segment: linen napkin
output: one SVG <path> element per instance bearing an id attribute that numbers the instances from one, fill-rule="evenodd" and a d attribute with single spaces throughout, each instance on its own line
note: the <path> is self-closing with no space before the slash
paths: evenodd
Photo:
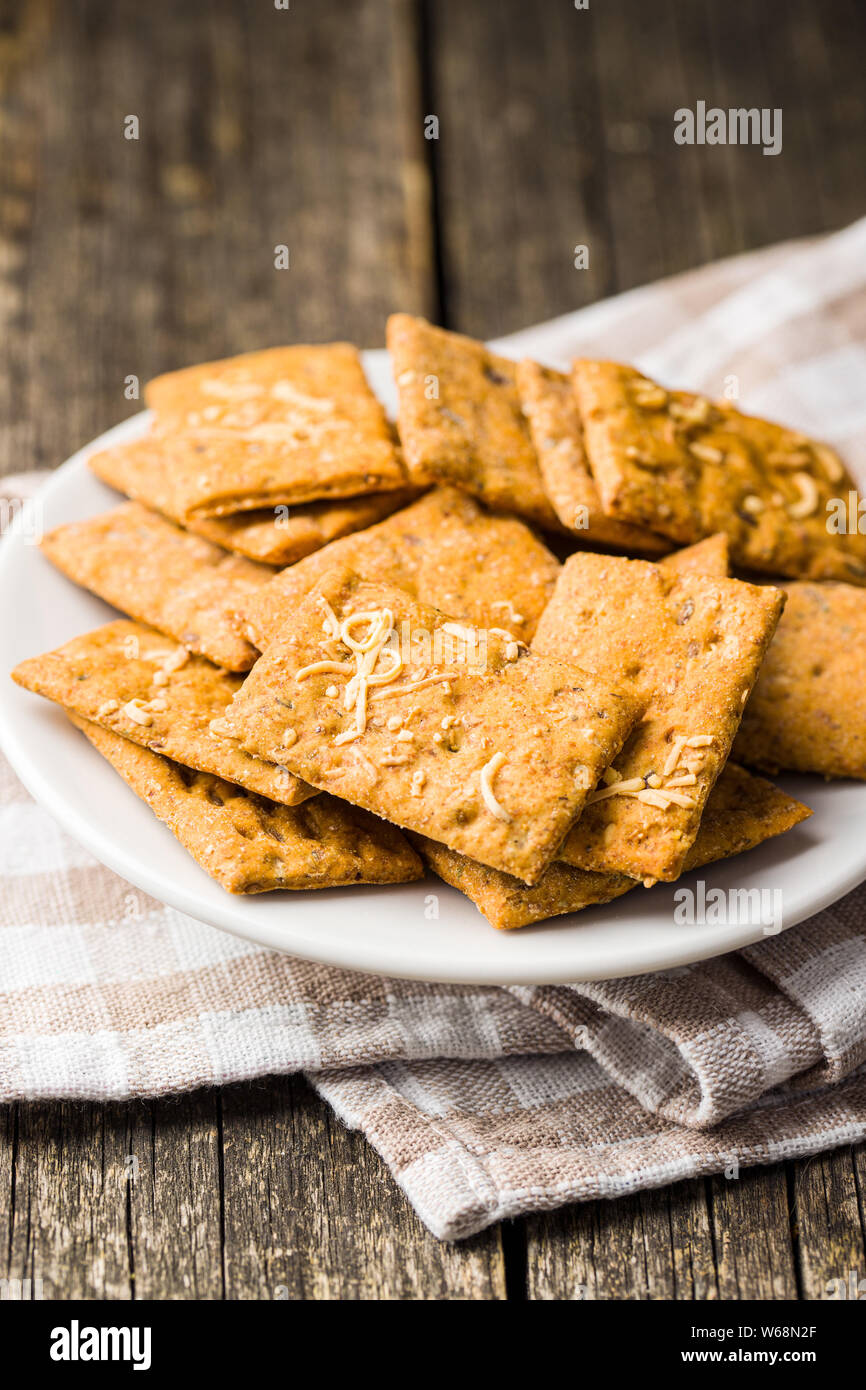
<path id="1" fill-rule="evenodd" d="M 96 863 L 36 806 L 0 757 L 0 1102 L 58 1098 L 123 1100 L 302 1069 L 344 1122 L 361 1130 L 380 1153 L 423 1221 L 439 1238 L 463 1238 L 504 1217 L 670 1183 L 678 1179 L 818 1152 L 866 1137 L 866 887 L 797 928 L 715 961 L 623 980 L 567 986 L 503 989 L 414 983 L 347 972 L 278 955 L 208 928 L 153 900 Z M 735 384 L 743 406 L 811 432 L 836 445 L 866 482 L 866 220 L 830 237 L 769 248 L 626 294 L 499 342 L 499 349 L 565 366 L 576 353 L 627 357 L 663 380 L 720 394 Z M 18 498 L 32 491 L 38 477 L 0 479 L 0 497 Z"/>

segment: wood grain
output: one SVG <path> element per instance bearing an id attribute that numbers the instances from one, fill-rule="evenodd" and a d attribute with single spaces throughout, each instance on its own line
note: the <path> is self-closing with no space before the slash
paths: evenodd
<path id="1" fill-rule="evenodd" d="M 527 1221 L 527 1287 L 529 1299 L 548 1301 L 574 1300 L 705 1299 L 718 1297 L 711 1223 L 704 1183 L 695 1181 L 610 1202 L 596 1202 Z"/>
<path id="2" fill-rule="evenodd" d="M 611 1299 L 820 1300 L 839 1295 L 839 1280 L 849 1296 L 866 1278 L 866 1228 L 863 1198 L 866 1181 L 866 1148 L 861 1145 L 791 1164 L 744 1170 L 736 1177 L 716 1177 L 611 1202 L 598 1202 L 526 1221 L 526 1285 L 528 1298 L 551 1301 Z"/>
<path id="3" fill-rule="evenodd" d="M 236 1086 L 223 1090 L 226 1296 L 230 1298 L 378 1300 L 499 1300 L 505 1298 L 505 1270 L 499 1231 L 492 1230 L 458 1246 L 438 1241 L 421 1225 L 377 1156 L 360 1136 L 345 1130 L 300 1079 L 290 1078 L 253 1086 Z"/>
<path id="4" fill-rule="evenodd" d="M 132 1290 L 127 1241 L 126 1197 L 129 1145 L 128 1107 L 58 1104 L 16 1107 L 14 1143 L 4 1162 L 2 1208 L 10 1214 L 4 1278 L 30 1281 L 44 1298 L 129 1299 Z"/>
<path id="5" fill-rule="evenodd" d="M 373 1151 L 360 1136 L 345 1131 L 299 1078 L 283 1078 L 164 1101 L 123 1106 L 63 1105 L 4 1107 L 0 1132 L 0 1208 L 9 1213 L 0 1277 L 30 1282 L 38 1297 L 99 1299 L 424 1300 L 502 1300 L 505 1296 L 505 1267 L 500 1233 L 494 1229 L 458 1246 L 437 1241 L 422 1226 Z"/>
<path id="6" fill-rule="evenodd" d="M 766 1169 L 742 1170 L 738 1178 L 713 1177 L 708 1185 L 712 1219 L 719 1297 L 728 1300 L 751 1298 L 771 1300 L 798 1298 L 798 1289 L 785 1168 L 781 1165 Z"/>
<path id="7" fill-rule="evenodd" d="M 396 307 L 432 312 L 429 193 L 418 99 L 415 10 L 408 0 L 355 0 L 286 9 L 221 0 L 203 6 L 129 0 L 80 0 L 75 4 L 11 3 L 0 60 L 0 473 L 55 465 L 93 436 L 141 406 L 125 398 L 125 380 L 221 355 L 284 342 L 347 337 L 369 346 L 384 342 L 384 316 Z M 289 246 L 290 269 L 274 268 L 277 245 Z M 139 118 L 139 139 L 123 138 L 128 115 Z"/>
<path id="8" fill-rule="evenodd" d="M 820 1300 L 839 1295 L 839 1280 L 850 1299 L 855 1288 L 861 1298 L 866 1294 L 866 1149 L 862 1145 L 855 1149 L 847 1148 L 792 1164 L 789 1182 L 794 1214 L 794 1235 L 798 1254 L 799 1272 L 803 1298 Z"/>
<path id="9" fill-rule="evenodd" d="M 680 0 L 592 5 L 585 12 L 548 0 L 529 7 L 520 0 L 501 0 L 495 7 L 437 0 L 431 11 L 431 69 L 441 132 L 436 151 L 446 307 L 450 326 L 481 336 L 494 336 L 567 311 L 598 298 L 747 248 L 843 225 L 863 213 L 862 153 L 866 139 L 866 99 L 855 72 L 866 45 L 866 11 L 853 0 L 780 3 L 684 3 Z M 783 108 L 783 149 L 778 157 L 766 157 L 754 146 L 678 146 L 673 141 L 674 110 L 700 100 L 710 105 Z M 574 269 L 572 248 L 580 242 L 589 246 L 590 269 Z"/>
<path id="10" fill-rule="evenodd" d="M 128 1260 L 131 1291 L 136 1299 L 221 1299 L 225 1292 L 222 1227 L 223 1207 L 221 1179 L 222 1145 L 219 1092 L 211 1091 L 129 1107 L 129 1121 L 126 1195 Z"/>
<path id="11" fill-rule="evenodd" d="M 463 4 L 460 0 L 439 0 L 429 7 L 429 67 L 441 133 L 435 147 L 439 227 L 443 264 L 444 311 L 448 326 L 482 337 L 496 336 L 584 305 L 614 290 L 615 274 L 605 249 L 610 233 L 601 142 L 603 119 L 598 100 L 598 75 L 593 43 L 597 15 L 560 4 L 525 5 L 519 0 L 504 0 L 495 6 Z M 589 244 L 589 270 L 574 269 L 574 247 Z"/>

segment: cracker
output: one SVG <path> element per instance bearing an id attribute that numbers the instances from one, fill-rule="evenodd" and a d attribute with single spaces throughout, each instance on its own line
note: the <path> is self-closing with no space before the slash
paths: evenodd
<path id="1" fill-rule="evenodd" d="M 516 383 L 523 412 L 528 422 L 545 490 L 563 526 L 579 535 L 591 549 L 596 544 L 608 545 L 652 556 L 664 554 L 670 544 L 645 529 L 619 522 L 604 513 L 584 447 L 580 413 L 570 379 L 567 375 L 526 359 L 519 363 L 516 370 Z"/>
<path id="2" fill-rule="evenodd" d="M 146 403 L 156 412 L 155 433 L 174 441 L 172 513 L 187 517 L 213 517 L 280 504 L 292 504 L 406 487 L 405 473 L 383 410 L 367 383 L 357 349 L 346 342 L 323 345 L 276 348 L 192 367 L 156 378 L 146 387 Z"/>
<path id="3" fill-rule="evenodd" d="M 529 886 L 511 875 L 489 867 L 428 838 L 411 833 L 410 838 L 427 866 L 441 879 L 467 896 L 494 927 L 501 930 L 517 929 L 552 917 L 581 911 L 590 906 L 606 903 L 635 888 L 635 881 L 626 875 L 591 873 L 557 862 L 548 866 L 535 886 Z"/>
<path id="4" fill-rule="evenodd" d="M 569 836 L 569 861 L 591 870 L 624 872 L 647 881 L 676 879 L 696 836 L 706 799 L 725 761 L 785 599 L 781 590 L 668 569 L 643 561 L 579 553 L 568 559 L 534 638 L 533 649 L 617 678 L 647 704 L 644 716 Z"/>
<path id="5" fill-rule="evenodd" d="M 735 746 L 736 756 L 749 764 L 773 771 L 781 769 L 819 773 L 825 776 L 866 779 L 866 601 L 858 589 L 846 584 L 792 583 L 786 586 L 787 605 L 744 715 Z"/>
<path id="6" fill-rule="evenodd" d="M 640 711 L 634 700 L 605 679 L 533 654 L 506 633 L 470 628 L 413 599 L 407 592 L 342 570 L 326 576 L 259 661 L 226 715 L 227 726 L 249 753 L 286 765 L 304 780 L 531 883 L 540 876 L 601 773 L 617 753 Z M 363 653 L 351 644 L 372 644 Z"/>
<path id="7" fill-rule="evenodd" d="M 790 429 L 738 412 L 726 402 L 714 402 L 690 392 L 665 390 L 630 367 L 614 363 L 581 360 L 574 363 L 573 380 L 582 417 L 586 449 L 605 511 L 618 520 L 646 526 L 686 545 L 720 530 L 728 533 L 733 561 L 747 569 L 802 578 L 833 579 L 866 585 L 866 536 L 829 534 L 827 504 L 832 498 L 845 498 L 855 485 L 834 451 Z"/>
<path id="8" fill-rule="evenodd" d="M 561 529 L 561 523 L 546 493 L 517 390 L 515 363 L 491 353 L 478 341 L 433 326 L 423 319 L 397 313 L 388 320 L 387 341 L 399 395 L 398 426 L 406 463 L 412 480 L 420 485 L 433 481 L 457 485 L 479 496 L 491 507 L 523 514 L 543 526 Z"/>
<path id="9" fill-rule="evenodd" d="M 228 674 L 202 657 L 191 655 L 178 643 L 136 622 L 118 620 L 70 641 L 59 649 L 21 663 L 11 676 L 21 686 L 54 701 L 79 716 L 195 770 L 211 773 L 286 805 L 298 804 L 316 793 L 286 770 L 247 754 L 221 732 L 220 720 L 243 682 L 241 676 Z"/>
<path id="10" fill-rule="evenodd" d="M 682 573 L 691 573 L 719 577 L 728 577 L 730 573 L 728 536 L 724 533 L 718 533 L 690 546 L 673 552 L 658 562 L 669 569 Z"/>
<path id="11" fill-rule="evenodd" d="M 227 552 L 205 540 L 191 535 L 132 501 L 98 517 L 61 526 L 44 536 L 43 548 L 50 560 L 70 578 L 132 617 L 171 636 L 190 649 L 233 671 L 249 670 L 258 655 L 253 646 L 241 637 L 227 615 L 275 575 L 272 569 Z"/>
<path id="12" fill-rule="evenodd" d="M 175 488 L 171 477 L 175 451 L 189 449 L 189 443 L 150 436 L 94 454 L 88 461 L 93 472 L 112 487 L 215 544 L 253 560 L 278 567 L 293 564 L 336 539 L 372 525 L 413 501 L 418 492 L 406 489 L 301 505 L 249 511 L 212 519 L 186 519 L 175 505 Z"/>
<path id="13" fill-rule="evenodd" d="M 697 837 L 686 858 L 683 868 L 685 872 L 746 852 L 767 840 L 786 832 L 812 815 L 811 809 L 766 780 L 729 761 L 723 769 L 708 798 Z"/>
<path id="14" fill-rule="evenodd" d="M 72 715 L 71 719 L 207 873 L 230 893 L 256 893 L 277 890 L 300 890 L 414 881 L 423 875 L 421 861 L 398 830 L 330 797 L 318 797 L 300 807 L 277 805 L 207 773 L 187 769 L 108 730 Z"/>
<path id="15" fill-rule="evenodd" d="M 467 895 L 496 929 L 514 929 L 555 916 L 582 911 L 585 907 L 606 903 L 637 886 L 627 875 L 593 873 L 561 863 L 552 864 L 533 888 L 512 877 L 480 864 L 424 837 L 410 836 L 425 863 L 446 882 Z M 810 810 L 763 779 L 749 775 L 745 770 L 728 762 L 710 795 L 697 838 L 689 853 L 685 869 L 696 868 L 749 849 L 793 827 L 811 814 Z"/>
<path id="16" fill-rule="evenodd" d="M 296 610 L 301 600 L 327 571 L 344 564 L 369 578 L 398 585 L 425 603 L 483 627 L 499 626 L 528 642 L 551 595 L 560 567 L 558 561 L 526 525 L 514 518 L 488 515 L 473 498 L 454 488 L 439 488 L 367 531 L 341 539 L 280 574 L 246 602 L 238 617 L 239 628 L 262 650 Z"/>

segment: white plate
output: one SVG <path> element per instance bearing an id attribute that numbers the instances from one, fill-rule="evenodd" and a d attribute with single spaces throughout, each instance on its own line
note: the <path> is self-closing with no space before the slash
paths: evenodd
<path id="1" fill-rule="evenodd" d="M 674 919 L 674 890 L 704 878 L 708 888 L 780 891 L 786 928 L 834 902 L 866 877 L 866 786 L 854 783 L 826 784 L 817 778 L 784 778 L 783 786 L 812 806 L 816 814 L 803 825 L 745 855 L 649 891 L 639 888 L 613 904 L 511 933 L 496 932 L 462 895 L 435 880 L 403 886 L 260 895 L 246 899 L 226 895 L 198 866 L 53 705 L 16 687 L 7 674 L 19 660 L 54 647 L 113 616 L 112 609 L 61 577 L 17 526 L 0 546 L 0 744 L 26 787 L 69 833 L 109 867 L 152 896 L 200 920 L 267 946 L 333 965 L 419 979 L 483 984 L 552 983 L 620 976 L 679 966 L 741 947 L 765 935 L 761 922 L 680 926 Z M 60 467 L 40 496 L 46 528 L 101 512 L 119 500 L 85 467 L 88 453 L 144 432 L 147 417 L 142 413 L 105 434 Z M 367 353 L 365 361 L 372 383 L 390 406 L 390 377 L 385 353 Z"/>

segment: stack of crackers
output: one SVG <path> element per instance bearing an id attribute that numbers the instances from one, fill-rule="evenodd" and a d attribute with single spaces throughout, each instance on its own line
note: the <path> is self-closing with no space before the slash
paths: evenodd
<path id="1" fill-rule="evenodd" d="M 798 824 L 811 812 L 751 769 L 866 778 L 866 701 L 859 676 L 865 627 L 866 538 L 828 530 L 827 505 L 855 488 L 839 457 L 825 445 L 691 392 L 667 390 L 627 365 L 579 360 L 569 374 L 496 356 L 479 343 L 400 314 L 387 327 L 400 407 L 395 431 L 369 387 L 351 344 L 274 349 L 171 373 L 149 384 L 150 434 L 92 457 L 92 470 L 129 499 L 104 515 L 50 532 L 44 552 L 66 575 L 128 615 L 17 667 L 13 679 L 56 702 L 211 876 L 232 893 L 413 881 L 429 869 L 466 894 L 496 927 L 511 928 L 581 909 L 747 849 Z"/>

